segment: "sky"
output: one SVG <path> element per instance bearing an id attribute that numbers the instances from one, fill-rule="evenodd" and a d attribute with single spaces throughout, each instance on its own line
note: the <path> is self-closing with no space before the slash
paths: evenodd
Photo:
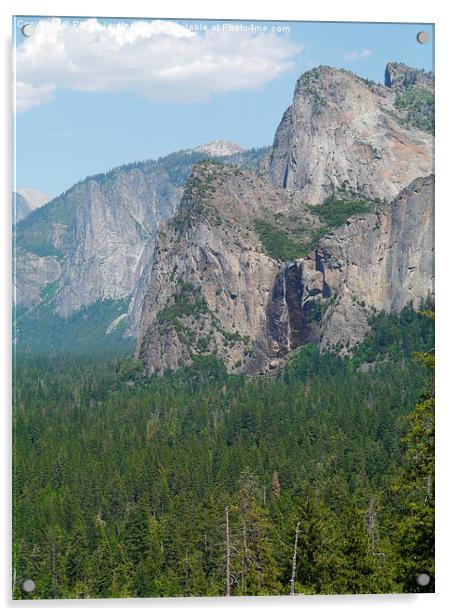
<path id="1" fill-rule="evenodd" d="M 383 83 L 386 62 L 395 61 L 433 71 L 434 26 L 427 24 L 384 24 L 299 22 L 152 20 L 59 19 L 27 16 L 13 19 L 15 99 L 15 188 L 35 188 L 51 199 L 81 179 L 126 163 L 159 157 L 178 150 L 195 147 L 216 139 L 226 139 L 247 148 L 270 145 L 283 112 L 291 103 L 295 83 L 300 74 L 318 65 L 327 65 L 350 70 L 363 77 Z M 428 32 L 430 40 L 427 44 L 418 44 L 416 36 L 419 31 Z"/>

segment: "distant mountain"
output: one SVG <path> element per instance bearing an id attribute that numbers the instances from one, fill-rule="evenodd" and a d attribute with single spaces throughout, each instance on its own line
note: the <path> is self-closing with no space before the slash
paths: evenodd
<path id="1" fill-rule="evenodd" d="M 13 222 L 14 224 L 26 217 L 29 213 L 45 204 L 50 199 L 36 190 L 28 188 L 13 190 Z"/>
<path id="2" fill-rule="evenodd" d="M 15 287 L 17 314 L 17 341 L 20 348 L 35 349 L 43 344 L 52 344 L 52 332 L 64 330 L 64 320 L 70 318 L 82 328 L 84 321 L 74 321 L 76 313 L 94 307 L 99 325 L 98 338 L 106 343 L 119 332 L 134 336 L 137 331 L 141 307 L 153 260 L 155 234 L 160 223 L 175 214 L 193 163 L 211 157 L 202 146 L 197 151 L 191 150 L 177 152 L 159 159 L 125 165 L 79 182 L 63 194 L 31 213 L 16 226 L 16 239 L 17 257 Z M 268 148 L 246 151 L 238 146 L 230 147 L 231 155 L 214 158 L 233 164 L 258 170 L 264 156 L 268 154 Z M 225 147 L 207 144 L 206 148 L 211 151 L 225 151 Z M 41 340 L 38 332 L 44 332 Z M 104 315 L 105 321 L 98 315 Z M 75 325 L 70 331 L 76 331 Z"/>
<path id="3" fill-rule="evenodd" d="M 198 146 L 191 151 L 196 152 L 203 152 L 215 157 L 229 156 L 234 154 L 241 153 L 245 152 L 245 149 L 238 145 L 234 143 L 227 141 L 218 139 L 207 144 Z"/>

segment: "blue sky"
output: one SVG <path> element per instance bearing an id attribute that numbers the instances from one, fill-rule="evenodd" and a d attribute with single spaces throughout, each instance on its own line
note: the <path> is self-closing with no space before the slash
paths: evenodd
<path id="1" fill-rule="evenodd" d="M 302 23 L 236 22 L 243 25 L 267 26 L 268 32 L 255 37 L 255 33 L 211 35 L 204 41 L 205 32 L 195 33 L 186 39 L 179 30 L 154 33 L 152 47 L 148 47 L 149 31 L 139 32 L 128 57 L 122 58 L 127 28 L 103 44 L 104 31 L 96 26 L 82 37 L 82 31 L 75 28 L 55 39 L 52 33 L 33 30 L 31 37 L 25 38 L 20 29 L 25 22 L 37 23 L 39 19 L 20 17 L 13 26 L 17 52 L 17 80 L 21 82 L 19 93 L 21 109 L 16 116 L 15 134 L 16 154 L 16 187 L 33 187 L 52 198 L 83 177 L 105 171 L 120 164 L 161 156 L 176 150 L 193 147 L 221 137 L 247 147 L 270 145 L 281 116 L 291 101 L 295 82 L 300 74 L 319 64 L 345 68 L 374 81 L 382 82 L 387 61 L 398 61 L 427 70 L 433 70 L 433 26 L 424 24 Z M 429 32 L 430 42 L 424 46 L 416 42 L 416 33 L 422 30 Z M 289 32 L 269 34 L 272 26 L 289 27 Z M 192 25 L 224 27 L 222 22 L 196 22 Z M 201 67 L 197 61 L 197 48 L 208 59 Z M 256 61 L 256 53 L 263 55 L 263 62 Z M 172 40 L 176 51 L 174 60 L 172 54 Z"/>

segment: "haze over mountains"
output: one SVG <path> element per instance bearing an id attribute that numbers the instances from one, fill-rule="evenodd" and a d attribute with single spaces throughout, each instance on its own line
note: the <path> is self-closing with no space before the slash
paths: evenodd
<path id="1" fill-rule="evenodd" d="M 366 318 L 376 310 L 399 310 L 410 301 L 418 302 L 433 292 L 433 75 L 395 63 L 387 65 L 385 87 L 343 71 L 323 66 L 304 73 L 296 83 L 293 102 L 283 116 L 271 147 L 251 150 L 220 140 L 155 160 L 129 164 L 82 181 L 17 223 L 16 328 L 18 348 L 32 352 L 82 348 L 83 341 L 95 348 L 118 347 L 136 339 L 136 355 L 144 360 L 148 372 L 160 372 L 192 361 L 194 356 L 217 352 L 230 371 L 265 372 L 283 363 L 289 352 L 310 341 L 343 352 L 362 339 L 368 327 Z"/>

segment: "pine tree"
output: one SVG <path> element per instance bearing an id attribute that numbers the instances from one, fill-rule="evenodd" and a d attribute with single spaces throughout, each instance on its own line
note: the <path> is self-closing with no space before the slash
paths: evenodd
<path id="1" fill-rule="evenodd" d="M 82 519 L 77 522 L 72 532 L 66 558 L 66 572 L 69 586 L 74 588 L 77 582 L 85 582 L 88 580 L 89 562 L 89 546 L 86 527 Z"/>
<path id="2" fill-rule="evenodd" d="M 131 562 L 136 565 L 148 556 L 150 547 L 149 542 L 150 527 L 149 526 L 149 513 L 147 505 L 143 498 L 137 503 L 132 505 L 126 519 L 124 531 L 123 540 L 127 555 Z"/>
<path id="3" fill-rule="evenodd" d="M 417 354 L 418 359 L 427 367 L 431 375 L 431 385 L 408 418 L 409 430 L 403 441 L 405 448 L 402 468 L 395 478 L 393 488 L 399 506 L 400 514 L 396 537 L 398 578 L 405 592 L 434 592 L 434 562 L 435 541 L 434 480 L 435 447 L 434 440 L 434 412 L 435 406 L 434 383 L 434 354 L 431 352 Z M 429 577 L 429 583 L 423 587 L 418 584 L 418 576 L 426 573 Z M 435 314 L 424 311 L 433 319 Z"/>
<path id="4" fill-rule="evenodd" d="M 242 579 L 241 590 L 242 594 L 277 594 L 281 591 L 280 574 L 280 569 L 275 557 L 275 548 L 273 542 L 274 529 L 268 512 L 261 503 L 258 494 L 258 482 L 256 477 L 249 469 L 245 469 L 240 478 L 238 517 L 239 517 L 239 526 L 242 531 L 241 563 Z"/>

